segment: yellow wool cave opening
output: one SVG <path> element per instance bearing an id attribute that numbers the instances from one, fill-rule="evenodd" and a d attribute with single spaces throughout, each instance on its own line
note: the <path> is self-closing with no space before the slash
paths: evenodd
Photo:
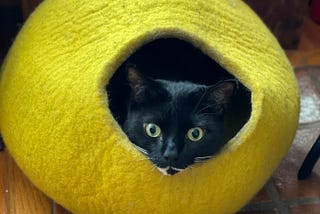
<path id="1" fill-rule="evenodd" d="M 126 118 L 128 103 L 130 96 L 130 87 L 128 82 L 127 73 L 128 64 L 135 66 L 140 73 L 152 79 L 161 79 L 173 81 L 186 81 L 203 85 L 210 86 L 224 80 L 237 80 L 238 86 L 233 97 L 230 105 L 225 113 L 225 121 L 224 125 L 225 135 L 224 139 L 226 143 L 235 136 L 248 121 L 251 115 L 252 108 L 251 103 L 251 91 L 246 87 L 233 75 L 211 58 L 187 41 L 175 38 L 160 38 L 144 44 L 133 53 L 120 65 L 111 78 L 106 87 L 108 98 L 109 108 L 114 118 L 118 123 L 122 127 Z"/>

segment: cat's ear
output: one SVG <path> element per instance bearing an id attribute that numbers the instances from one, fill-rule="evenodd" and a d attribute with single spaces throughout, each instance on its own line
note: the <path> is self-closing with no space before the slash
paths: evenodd
<path id="1" fill-rule="evenodd" d="M 205 95 L 205 99 L 208 103 L 212 103 L 215 107 L 215 108 L 218 112 L 223 113 L 231 102 L 233 97 L 238 89 L 238 81 L 234 80 L 226 80 L 224 81 L 218 82 L 218 83 L 208 88 Z"/>
<path id="2" fill-rule="evenodd" d="M 145 76 L 138 71 L 134 65 L 127 66 L 128 81 L 131 89 L 132 95 L 132 99 L 137 103 L 142 104 L 150 102 L 155 102 L 153 101 L 158 100 L 167 97 L 167 93 L 165 89 L 163 89 L 159 83 L 150 78 Z"/>

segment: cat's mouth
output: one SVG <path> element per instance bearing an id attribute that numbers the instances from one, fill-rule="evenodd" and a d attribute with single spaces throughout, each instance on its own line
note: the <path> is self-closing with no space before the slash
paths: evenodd
<path id="1" fill-rule="evenodd" d="M 175 174 L 184 170 L 185 169 L 181 169 L 170 166 L 163 168 L 157 167 L 158 170 L 162 173 L 167 176 L 170 176 Z"/>

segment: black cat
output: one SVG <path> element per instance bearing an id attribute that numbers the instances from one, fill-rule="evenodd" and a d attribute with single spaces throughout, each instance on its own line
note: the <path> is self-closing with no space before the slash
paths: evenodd
<path id="1" fill-rule="evenodd" d="M 133 67 L 128 67 L 128 80 L 131 90 L 131 94 L 128 106 L 127 116 L 123 126 L 124 131 L 135 146 L 139 150 L 149 158 L 161 172 L 167 175 L 172 175 L 185 169 L 192 164 L 202 162 L 210 158 L 220 150 L 225 145 L 225 132 L 224 128 L 225 112 L 237 88 L 237 81 L 233 80 L 227 80 L 219 82 L 211 86 L 207 86 L 186 81 L 172 81 L 157 79 L 152 79 L 143 75 Z"/>
<path id="2" fill-rule="evenodd" d="M 133 53 L 128 59 L 121 64 L 106 86 L 108 97 L 108 106 L 113 116 L 135 146 L 143 153 L 166 175 L 174 174 L 187 168 L 198 162 L 203 162 L 218 152 L 229 140 L 235 136 L 248 120 L 251 114 L 251 92 L 243 85 L 230 73 L 200 50 L 189 43 L 175 38 L 164 38 L 155 40 L 144 45 Z M 135 67 L 139 68 L 138 72 Z"/>

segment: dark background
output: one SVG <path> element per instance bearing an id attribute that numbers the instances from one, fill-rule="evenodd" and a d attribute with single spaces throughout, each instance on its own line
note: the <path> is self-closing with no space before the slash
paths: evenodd
<path id="1" fill-rule="evenodd" d="M 296 49 L 299 43 L 301 33 L 301 29 L 304 19 L 308 14 L 308 0 L 270 0 L 266 1 L 256 0 L 245 0 L 258 14 L 278 39 L 283 48 L 288 49 Z M 28 16 L 41 1 L 42 0 L 0 0 L 0 62 L 2 61 L 16 34 L 21 27 L 24 21 Z"/>

